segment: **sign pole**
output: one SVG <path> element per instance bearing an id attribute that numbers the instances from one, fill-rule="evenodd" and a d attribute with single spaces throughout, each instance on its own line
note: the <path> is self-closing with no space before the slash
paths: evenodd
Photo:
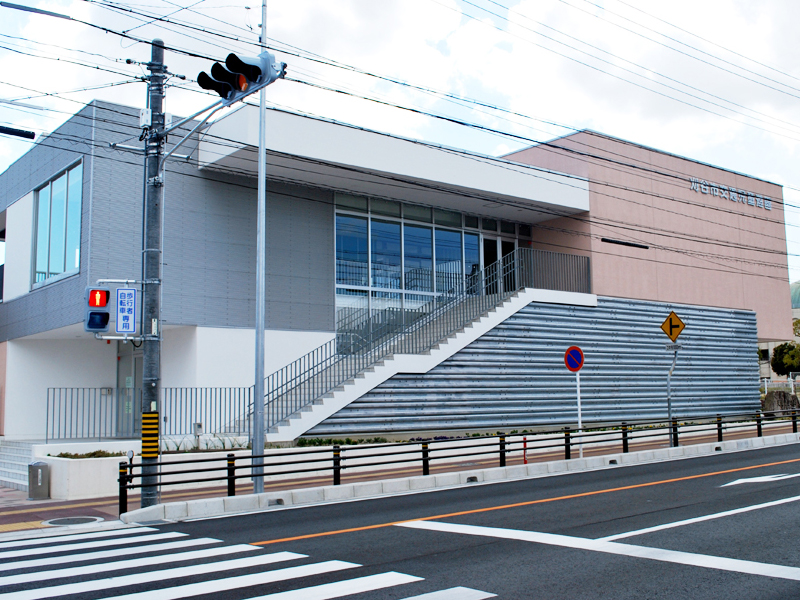
<path id="1" fill-rule="evenodd" d="M 667 378 L 667 400 L 668 422 L 668 433 L 671 447 L 677 447 L 677 429 L 673 429 L 673 415 L 671 399 L 671 378 L 676 366 L 678 353 L 681 345 L 676 343 L 678 338 L 687 325 L 672 311 L 661 325 L 661 329 L 670 339 L 674 343 L 667 345 L 666 349 L 674 351 L 672 364 L 669 370 Z"/>
<path id="2" fill-rule="evenodd" d="M 668 430 L 670 438 L 670 446 L 675 448 L 676 444 L 672 430 L 673 416 L 671 400 L 671 378 L 677 362 L 678 349 L 675 348 L 671 367 L 668 373 L 667 384 L 667 396 L 668 418 Z"/>
<path id="3" fill-rule="evenodd" d="M 580 458 L 583 458 L 583 442 L 582 415 L 581 400 L 580 377 L 580 371 L 576 371 L 577 401 L 578 420 L 579 442 L 579 454 Z"/>

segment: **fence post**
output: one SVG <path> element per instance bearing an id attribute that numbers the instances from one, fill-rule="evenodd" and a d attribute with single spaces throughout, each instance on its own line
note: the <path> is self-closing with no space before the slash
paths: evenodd
<path id="1" fill-rule="evenodd" d="M 629 453 L 628 430 L 627 422 L 623 422 L 621 427 L 622 433 L 622 449 L 623 453 Z"/>
<path id="2" fill-rule="evenodd" d="M 564 439 L 565 453 L 565 459 L 568 460 L 571 458 L 571 450 L 570 431 L 570 427 L 565 427 L 564 429 L 565 441 Z"/>
<path id="3" fill-rule="evenodd" d="M 672 421 L 672 447 L 679 447 L 679 439 L 678 422 L 677 418 Z"/>
<path id="4" fill-rule="evenodd" d="M 523 438 L 523 464 L 528 464 L 527 453 L 527 438 L 525 435 Z"/>
<path id="5" fill-rule="evenodd" d="M 500 457 L 499 467 L 506 467 L 506 439 L 504 434 L 499 435 L 499 444 Z"/>
<path id="6" fill-rule="evenodd" d="M 792 421 L 793 433 L 797 433 L 798 431 L 796 410 L 792 410 Z"/>
<path id="7" fill-rule="evenodd" d="M 762 437 L 763 433 L 762 428 L 762 415 L 760 412 L 756 414 L 757 436 L 758 437 Z"/>
<path id="8" fill-rule="evenodd" d="M 424 476 L 430 474 L 430 470 L 429 468 L 430 464 L 429 459 L 429 445 L 426 441 L 422 445 L 422 473 Z"/>
<path id="9" fill-rule="evenodd" d="M 722 419 L 721 415 L 718 414 L 716 418 L 717 424 L 717 441 L 722 443 L 723 439 L 723 434 Z"/>
<path id="10" fill-rule="evenodd" d="M 235 464 L 235 456 L 232 452 L 227 455 L 227 496 L 235 496 L 235 477 L 236 473 Z"/>
<path id="11" fill-rule="evenodd" d="M 333 445 L 333 485 L 340 485 L 341 481 L 341 453 L 339 445 Z"/>
<path id="12" fill-rule="evenodd" d="M 121 515 L 127 512 L 128 471 L 126 462 L 119 462 L 119 476 L 118 480 L 119 484 L 118 514 Z"/>

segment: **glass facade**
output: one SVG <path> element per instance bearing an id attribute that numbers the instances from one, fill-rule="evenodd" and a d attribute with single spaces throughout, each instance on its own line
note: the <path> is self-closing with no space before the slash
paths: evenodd
<path id="1" fill-rule="evenodd" d="M 483 252 L 485 245 L 498 246 L 495 254 L 500 255 L 500 243 L 504 249 L 517 244 L 518 234 L 530 236 L 530 226 L 469 215 L 447 210 L 411 205 L 383 199 L 372 199 L 336 193 L 336 292 L 337 322 L 358 318 L 359 311 L 399 309 L 413 311 L 424 306 L 439 295 L 468 288 L 473 280 L 477 291 L 480 287 L 477 277 L 490 253 Z M 476 230 L 480 227 L 487 235 Z"/>
<path id="2" fill-rule="evenodd" d="M 65 273 L 77 272 L 80 265 L 80 243 L 82 188 L 82 164 L 78 165 L 61 174 L 36 191 L 35 262 L 34 283 L 38 283 Z"/>

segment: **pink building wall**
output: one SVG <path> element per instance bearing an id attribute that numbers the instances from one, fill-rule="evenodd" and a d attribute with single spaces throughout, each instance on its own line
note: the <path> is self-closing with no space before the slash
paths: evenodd
<path id="1" fill-rule="evenodd" d="M 587 131 L 581 132 L 506 156 L 510 160 L 589 178 L 590 212 L 546 222 L 534 228 L 534 246 L 563 252 L 571 248 L 591 257 L 593 292 L 599 295 L 752 310 L 757 313 L 759 342 L 793 339 L 782 190 L 781 186 Z M 719 185 L 771 199 L 771 210 L 723 197 Z M 649 249 L 634 248 L 602 242 L 601 237 L 647 245 Z M 718 186 L 714 196 L 712 183 Z"/>

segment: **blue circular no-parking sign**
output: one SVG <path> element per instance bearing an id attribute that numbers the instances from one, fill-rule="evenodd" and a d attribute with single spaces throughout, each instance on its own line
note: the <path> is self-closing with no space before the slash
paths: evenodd
<path id="1" fill-rule="evenodd" d="M 577 372 L 584 366 L 584 355 L 581 349 L 576 346 L 570 346 L 565 353 L 564 360 L 567 369 L 572 372 Z"/>

